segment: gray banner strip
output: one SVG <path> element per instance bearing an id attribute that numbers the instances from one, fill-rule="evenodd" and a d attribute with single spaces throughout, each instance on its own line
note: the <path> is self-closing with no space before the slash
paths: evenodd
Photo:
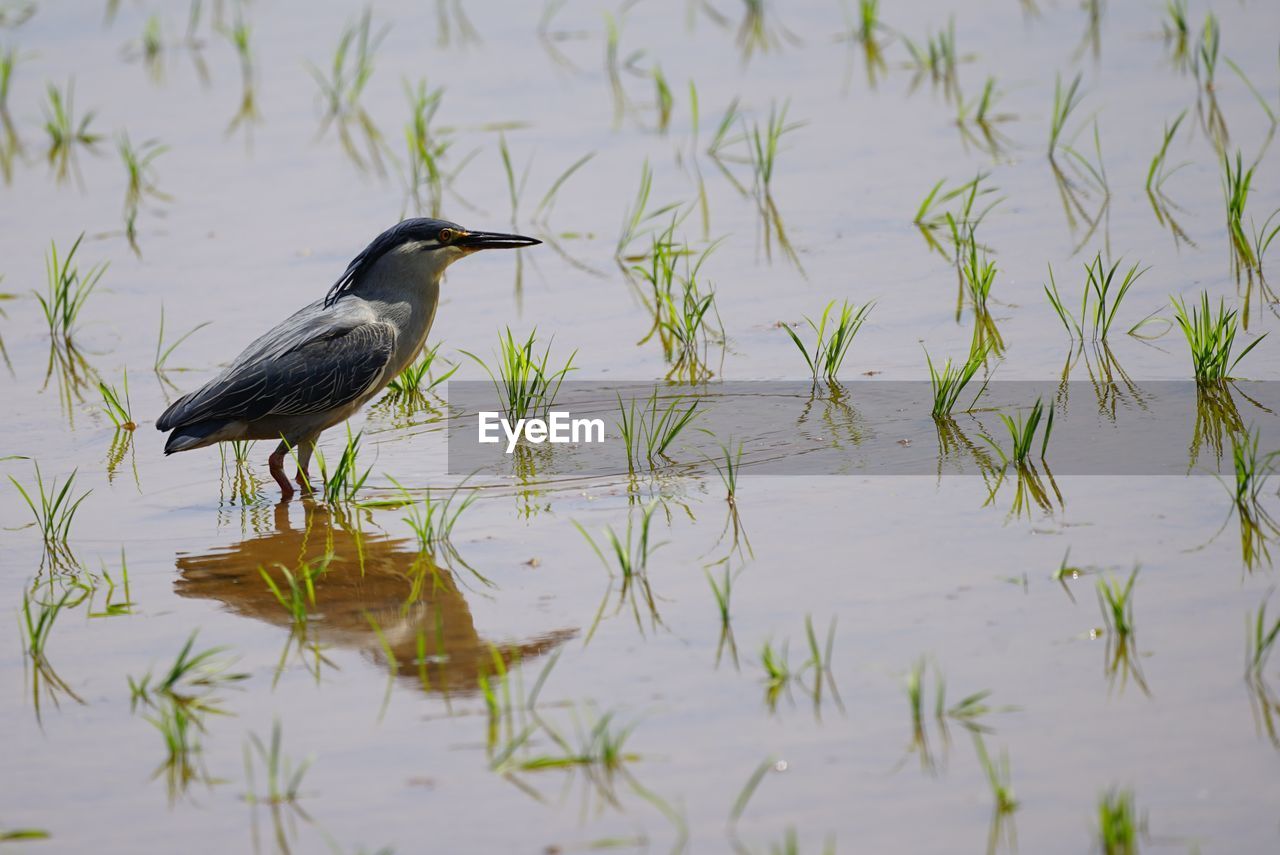
<path id="1" fill-rule="evenodd" d="M 1043 462 L 1039 456 L 1043 425 L 1034 442 L 1033 463 L 1055 475 L 1179 475 L 1231 472 L 1232 438 L 1256 430 L 1262 452 L 1280 449 L 1280 382 L 1241 382 L 1205 389 L 1190 381 L 1110 382 L 1002 381 L 989 383 L 973 410 L 964 413 L 981 385 L 974 381 L 962 396 L 951 419 L 934 420 L 930 383 L 868 380 L 835 386 L 805 382 L 750 381 L 681 386 L 649 382 L 565 381 L 556 392 L 553 405 L 537 415 L 562 414 L 552 421 L 570 442 L 532 441 L 524 436 L 512 447 L 497 418 L 506 415 L 496 387 L 489 381 L 448 381 L 448 470 L 457 476 L 478 473 L 543 479 L 622 476 L 630 470 L 670 469 L 724 459 L 723 446 L 742 447 L 741 462 L 753 474 L 802 475 L 908 475 L 979 474 L 999 469 L 1003 460 L 984 435 L 1008 453 L 1013 440 L 999 415 L 1026 416 L 1038 398 L 1054 410 L 1054 424 Z M 693 417 L 665 451 L 649 462 L 644 436 L 634 443 L 631 462 L 621 428 L 625 409 L 636 433 L 662 434 L 656 426 L 664 417 L 674 418 L 696 404 Z M 485 418 L 493 442 L 480 442 L 481 413 L 495 414 Z M 572 420 L 580 420 L 574 443 Z"/>

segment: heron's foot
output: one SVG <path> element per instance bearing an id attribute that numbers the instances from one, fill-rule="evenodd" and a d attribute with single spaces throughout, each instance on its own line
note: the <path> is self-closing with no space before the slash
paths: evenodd
<path id="1" fill-rule="evenodd" d="M 299 469 L 294 480 L 299 486 L 303 494 L 312 494 L 314 490 L 308 474 L 305 470 Z"/>
<path id="2" fill-rule="evenodd" d="M 290 499 L 293 495 L 295 491 L 286 474 L 284 468 L 284 453 L 281 451 L 272 454 L 269 458 L 269 467 L 270 473 L 280 488 L 283 499 Z"/>

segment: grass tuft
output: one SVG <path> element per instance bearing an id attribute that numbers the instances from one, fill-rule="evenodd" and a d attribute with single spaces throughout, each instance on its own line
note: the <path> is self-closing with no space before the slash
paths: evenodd
<path id="1" fill-rule="evenodd" d="M 545 417 L 553 404 L 561 384 L 569 372 L 575 369 L 572 364 L 577 351 L 572 352 L 562 367 L 553 370 L 550 359 L 551 347 L 550 341 L 540 355 L 536 352 L 536 328 L 522 343 L 516 340 L 508 326 L 504 336 L 500 336 L 497 371 L 496 375 L 480 357 L 466 351 L 461 352 L 477 362 L 490 376 L 506 416 L 511 422 L 531 417 Z"/>
<path id="2" fill-rule="evenodd" d="M 46 258 L 47 285 L 45 294 L 34 292 L 40 304 L 52 337 L 69 341 L 85 304 L 107 269 L 108 262 L 99 262 L 82 275 L 75 263 L 77 252 L 84 238 L 81 232 L 65 256 L 60 257 L 56 242 L 51 241 L 49 254 Z"/>
<path id="3" fill-rule="evenodd" d="M 1280 618 L 1278 618 L 1268 627 L 1266 620 L 1266 600 L 1263 601 L 1253 621 L 1246 616 L 1246 676 L 1260 679 L 1278 638 L 1280 638 Z"/>
<path id="4" fill-rule="evenodd" d="M 605 552 L 585 529 L 575 521 L 574 525 L 584 537 L 612 575 L 615 564 L 619 574 L 626 580 L 640 579 L 646 575 L 650 556 L 662 544 L 650 544 L 650 533 L 652 517 L 657 506 L 656 502 L 648 505 L 643 512 L 638 530 L 633 525 L 633 519 L 629 516 L 624 538 L 620 536 L 611 526 L 606 527 L 604 541 L 615 562 L 610 562 L 605 556 Z"/>
<path id="5" fill-rule="evenodd" d="M 960 366 L 953 366 L 951 358 L 947 358 L 941 369 L 936 368 L 926 349 L 926 356 L 933 398 L 932 416 L 937 419 L 950 417 L 960 395 L 986 360 L 993 346 L 990 341 L 970 350 L 965 363 Z M 973 409 L 989 381 L 984 382 L 967 409 Z"/>
<path id="6" fill-rule="evenodd" d="M 1280 214 L 1280 209 L 1273 211 L 1259 230 L 1251 219 L 1252 235 L 1246 234 L 1243 223 L 1256 165 L 1244 169 L 1241 152 L 1237 151 L 1233 168 L 1231 158 L 1223 152 L 1223 185 L 1226 208 L 1227 226 L 1231 241 L 1233 260 L 1235 264 L 1260 273 L 1263 259 L 1269 247 L 1280 231 L 1280 224 L 1271 225 Z"/>
<path id="7" fill-rule="evenodd" d="M 915 71 L 917 79 L 927 73 L 933 85 L 941 85 L 948 96 L 959 100 L 959 90 L 957 74 L 958 55 L 956 49 L 955 22 L 953 17 L 945 29 L 929 34 L 923 47 L 904 37 L 903 41 L 910 55 L 910 65 Z"/>
<path id="8" fill-rule="evenodd" d="M 697 408 L 699 401 L 695 400 L 686 407 L 681 406 L 681 397 L 675 397 L 664 407 L 659 405 L 658 392 L 656 388 L 646 403 L 639 403 L 634 399 L 630 401 L 630 407 L 624 406 L 619 395 L 620 420 L 617 425 L 626 450 L 629 471 L 634 473 L 643 463 L 653 470 L 669 459 L 666 454 L 676 439 L 698 414 Z"/>
<path id="9" fill-rule="evenodd" d="M 1041 422 L 1044 421 L 1045 427 L 1039 450 L 1040 459 L 1044 458 L 1051 435 L 1054 421 L 1054 409 L 1051 403 L 1046 413 L 1042 400 L 1038 398 L 1025 418 L 1020 411 L 1015 418 L 1003 413 L 997 414 L 1008 430 L 1011 442 L 1011 448 L 1007 453 L 1002 447 L 987 435 L 981 435 L 996 451 L 1000 456 L 1004 465 L 1012 462 L 1019 468 L 1027 466 L 1031 461 L 1031 454 Z"/>
<path id="10" fill-rule="evenodd" d="M 1146 189 L 1149 194 L 1160 192 L 1167 179 L 1185 163 L 1167 170 L 1167 155 L 1170 145 L 1187 114 L 1185 108 L 1173 122 L 1165 125 L 1161 144 L 1150 164 L 1146 180 Z"/>
<path id="11" fill-rule="evenodd" d="M 662 543 L 652 543 L 650 534 L 653 515 L 658 505 L 656 500 L 647 505 L 641 515 L 640 524 L 636 526 L 634 516 L 628 515 L 625 535 L 621 535 L 611 526 L 606 527 L 601 546 L 576 520 L 572 523 L 584 537 L 602 563 L 612 579 L 620 575 L 622 579 L 618 610 L 629 600 L 637 626 L 642 626 L 640 608 L 635 595 L 639 593 L 654 625 L 660 623 L 656 600 L 648 576 L 648 564 L 652 553 L 661 547 Z M 612 590 L 612 582 L 586 638 L 589 643 L 599 625 Z"/>
<path id="12" fill-rule="evenodd" d="M 74 469 L 59 489 L 56 477 L 46 488 L 37 462 L 34 467 L 36 478 L 35 488 L 30 491 L 12 476 L 8 478 L 18 490 L 30 510 L 47 549 L 54 550 L 67 550 L 67 541 L 76 513 L 91 491 L 76 496 L 72 493 L 76 474 Z"/>
<path id="13" fill-rule="evenodd" d="M 250 804 L 265 803 L 270 805 L 293 804 L 301 794 L 300 789 L 302 780 L 311 765 L 312 759 L 308 758 L 295 766 L 292 760 L 284 755 L 282 747 L 282 726 L 278 720 L 273 723 L 269 746 L 265 744 L 256 734 L 249 734 L 244 750 L 244 759 L 248 791 L 243 796 Z M 257 792 L 254 778 L 255 758 L 263 765 L 266 775 L 266 792 L 261 794 Z"/>
<path id="14" fill-rule="evenodd" d="M 1086 278 L 1079 319 L 1067 308 L 1058 290 L 1051 264 L 1049 268 L 1050 283 L 1044 286 L 1044 291 L 1058 317 L 1073 340 L 1086 341 L 1086 336 L 1093 341 L 1106 341 L 1120 306 L 1131 287 L 1149 268 L 1139 269 L 1139 263 L 1135 262 L 1116 284 L 1116 277 L 1121 265 L 1120 260 L 1105 269 L 1099 252 L 1093 260 L 1085 265 Z M 1131 328 L 1130 332 L 1136 330 L 1140 324 Z"/>
<path id="15" fill-rule="evenodd" d="M 1098 823 L 1098 845 L 1103 855 L 1138 855 L 1138 822 L 1135 816 L 1133 791 L 1110 789 L 1100 796 L 1097 809 Z"/>
<path id="16" fill-rule="evenodd" d="M 125 168 L 127 181 L 124 205 L 124 216 L 126 237 L 135 253 L 141 255 L 137 242 L 136 222 L 142 202 L 147 198 L 168 202 L 169 197 L 158 189 L 154 175 L 153 162 L 169 149 L 155 140 L 148 140 L 138 146 L 134 145 L 127 134 L 122 132 L 118 139 L 118 150 Z"/>
<path id="17" fill-rule="evenodd" d="M 1071 115 L 1079 105 L 1082 99 L 1079 90 L 1081 75 L 1077 74 L 1073 80 L 1067 87 L 1063 87 L 1060 74 L 1056 79 L 1053 105 L 1052 107 L 1048 151 L 1049 158 L 1053 159 L 1059 146 L 1061 136 Z"/>
<path id="18" fill-rule="evenodd" d="M 401 487 L 401 492 L 406 501 L 407 515 L 402 518 L 410 527 L 417 539 L 420 552 L 433 553 L 440 550 L 449 555 L 456 556 L 456 550 L 452 544 L 453 531 L 462 514 L 477 500 L 477 494 L 471 490 L 459 503 L 455 504 L 461 488 L 451 491 L 442 499 L 435 499 L 428 490 L 420 502 L 414 502 L 411 495 Z"/>
<path id="19" fill-rule="evenodd" d="M 650 210 L 649 203 L 652 191 L 653 171 L 647 159 L 642 167 L 640 185 L 635 199 L 624 215 L 623 224 L 615 249 L 615 258 L 621 261 L 636 261 L 642 258 L 631 254 L 630 248 L 636 240 L 650 233 L 654 229 L 653 221 L 679 207 L 676 203 L 666 204 Z"/>
<path id="20" fill-rule="evenodd" d="M 441 344 L 437 344 L 434 348 L 424 349 L 418 360 L 408 366 L 387 385 L 388 393 L 390 397 L 411 399 L 419 397 L 425 392 L 429 392 L 447 380 L 459 369 L 456 365 L 440 376 L 433 376 L 431 372 L 439 351 Z"/>
<path id="21" fill-rule="evenodd" d="M 1224 299 L 1220 301 L 1216 314 L 1211 309 L 1207 291 L 1202 293 L 1199 308 L 1193 303 L 1189 310 L 1183 300 L 1176 297 L 1172 298 L 1176 323 L 1183 332 L 1191 352 L 1195 379 L 1200 384 L 1222 383 L 1230 379 L 1230 374 L 1241 360 L 1266 337 L 1265 333 L 1249 344 L 1232 360 L 1232 354 L 1238 329 L 1238 310 L 1226 310 Z"/>
<path id="22" fill-rule="evenodd" d="M 117 430 L 133 431 L 137 425 L 132 416 L 127 374 L 126 369 L 123 380 L 123 395 L 114 387 L 102 381 L 98 384 L 104 403 L 103 408 Z"/>
<path id="23" fill-rule="evenodd" d="M 780 646 L 775 647 L 771 639 L 763 643 L 760 655 L 760 662 L 764 672 L 764 680 L 767 702 L 771 710 L 776 708 L 776 703 L 781 694 L 789 685 L 793 675 L 789 662 L 788 644 L 784 641 Z"/>
<path id="24" fill-rule="evenodd" d="M 324 456 L 318 447 L 315 451 L 315 455 L 323 484 L 323 499 L 331 505 L 347 504 L 355 501 L 356 495 L 364 486 L 372 470 L 372 465 L 360 471 L 358 465 L 358 459 L 363 431 L 353 434 L 348 424 L 346 441 L 343 450 L 331 472 Z"/>
<path id="25" fill-rule="evenodd" d="M 219 689 L 249 678 L 250 674 L 228 670 L 235 664 L 221 656 L 228 648 L 214 647 L 193 653 L 194 646 L 199 630 L 192 632 L 170 667 L 156 679 L 149 670 L 141 679 L 128 678 L 131 697 L 131 706 L 135 708 L 140 705 L 154 707 L 167 700 L 174 701 L 193 711 L 219 714 L 223 711 L 211 695 Z"/>
<path id="26" fill-rule="evenodd" d="M 826 305 L 817 323 L 807 316 L 803 318 L 815 335 L 812 351 L 791 327 L 784 323 L 782 327 L 801 353 L 811 371 L 814 384 L 823 378 L 834 382 L 853 341 L 874 305 L 872 301 L 859 307 L 847 300 L 842 303 L 838 315 L 832 315 L 837 302 L 833 300 Z"/>
<path id="27" fill-rule="evenodd" d="M 60 181 L 67 177 L 74 162 L 75 148 L 82 146 L 91 149 L 103 138 L 91 129 L 95 113 L 91 111 L 77 120 L 74 104 L 74 80 L 68 82 L 65 90 L 61 90 L 54 84 L 49 84 L 47 90 L 47 101 L 44 106 L 46 134 L 49 140 L 47 158 Z"/>
<path id="28" fill-rule="evenodd" d="M 672 365 L 667 378 L 680 377 L 694 383 L 706 379 L 713 373 L 707 364 L 707 355 L 713 340 L 723 342 L 724 332 L 715 304 L 715 291 L 708 285 L 704 291 L 699 277 L 702 266 L 718 244 L 713 244 L 702 251 L 691 264 L 693 249 L 676 241 L 673 234 L 679 220 L 673 218 L 671 225 L 660 234 L 653 237 L 650 251 L 643 263 L 635 264 L 629 269 L 648 285 L 650 294 L 645 298 L 654 315 L 653 326 L 640 343 L 656 335 L 662 344 L 664 360 Z M 677 272 L 682 259 L 684 263 L 683 274 Z"/>

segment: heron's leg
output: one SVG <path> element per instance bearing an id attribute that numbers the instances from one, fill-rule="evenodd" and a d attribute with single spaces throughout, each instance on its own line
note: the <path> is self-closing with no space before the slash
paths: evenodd
<path id="1" fill-rule="evenodd" d="M 289 446 L 283 440 L 269 457 L 269 467 L 271 475 L 279 486 L 284 499 L 290 499 L 295 491 L 284 470 L 284 462 Z"/>
<path id="2" fill-rule="evenodd" d="M 305 492 L 311 492 L 312 488 L 309 473 L 309 463 L 316 446 L 317 437 L 307 437 L 297 444 L 297 462 L 298 468 L 295 480 Z"/>

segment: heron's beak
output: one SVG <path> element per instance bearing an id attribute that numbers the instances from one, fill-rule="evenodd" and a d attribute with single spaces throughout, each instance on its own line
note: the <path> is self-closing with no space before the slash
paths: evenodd
<path id="1" fill-rule="evenodd" d="M 477 231 L 470 231 L 458 236 L 455 241 L 455 245 L 471 251 L 486 249 L 511 248 L 521 248 L 541 244 L 540 240 L 522 235 Z"/>

